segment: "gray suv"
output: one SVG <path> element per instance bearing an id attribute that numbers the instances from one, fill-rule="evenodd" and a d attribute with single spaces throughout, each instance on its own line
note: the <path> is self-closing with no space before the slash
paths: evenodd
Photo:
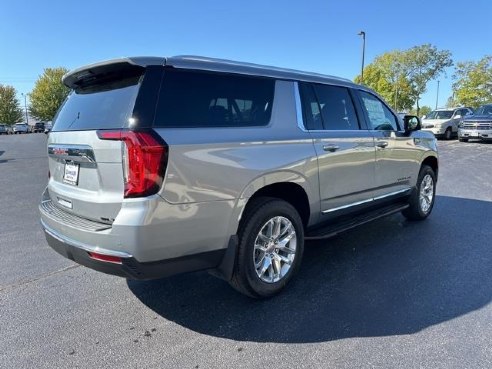
<path id="1" fill-rule="evenodd" d="M 133 279 L 154 279 L 189 271 L 208 270 L 228 281 L 240 292 L 255 298 L 268 297 L 280 291 L 300 268 L 305 240 L 323 239 L 372 220 L 401 211 L 410 220 L 424 220 L 433 209 L 438 171 L 436 140 L 432 134 L 420 131 L 420 120 L 412 116 L 398 117 L 377 94 L 367 88 L 336 77 L 230 61 L 188 56 L 164 58 L 142 57 L 113 60 L 86 66 L 69 72 L 62 80 L 72 91 L 58 112 L 48 142 L 50 178 L 39 207 L 48 244 L 60 254 L 90 268 Z"/>

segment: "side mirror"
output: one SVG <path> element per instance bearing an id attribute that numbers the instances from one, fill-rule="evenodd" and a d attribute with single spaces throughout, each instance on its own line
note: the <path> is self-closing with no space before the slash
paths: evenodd
<path id="1" fill-rule="evenodd" d="M 456 114 L 454 117 L 454 119 L 460 119 L 463 117 L 459 114 Z"/>
<path id="2" fill-rule="evenodd" d="M 426 119 L 428 117 L 424 114 L 422 117 L 422 119 Z"/>
<path id="3" fill-rule="evenodd" d="M 409 133 L 413 131 L 420 130 L 421 128 L 421 123 L 420 119 L 416 116 L 410 115 L 405 115 L 403 119 L 404 123 L 404 129 L 405 133 Z"/>

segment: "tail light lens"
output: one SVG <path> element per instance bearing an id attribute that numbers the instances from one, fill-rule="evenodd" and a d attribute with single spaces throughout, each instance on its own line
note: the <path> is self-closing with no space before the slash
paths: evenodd
<path id="1" fill-rule="evenodd" d="M 99 138 L 103 140 L 113 140 L 122 141 L 126 147 L 126 151 L 124 155 L 125 187 L 124 198 L 145 197 L 157 193 L 161 187 L 165 172 L 167 163 L 168 145 L 153 131 L 108 130 L 101 130 L 97 132 Z"/>

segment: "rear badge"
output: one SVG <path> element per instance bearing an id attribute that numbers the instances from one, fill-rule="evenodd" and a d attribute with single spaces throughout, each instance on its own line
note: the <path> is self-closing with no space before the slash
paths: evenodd
<path id="1" fill-rule="evenodd" d="M 72 203 L 71 201 L 66 200 L 59 197 L 57 197 L 58 201 L 59 204 L 67 208 L 71 209 L 73 208 Z"/>

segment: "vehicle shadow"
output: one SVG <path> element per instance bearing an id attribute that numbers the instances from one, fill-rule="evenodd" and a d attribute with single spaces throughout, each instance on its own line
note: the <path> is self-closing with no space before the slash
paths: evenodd
<path id="1" fill-rule="evenodd" d="M 7 162 L 9 160 L 4 160 L 0 159 L 0 164 L 3 163 Z M 5 151 L 0 150 L 0 156 L 2 156 L 5 152 Z"/>
<path id="2" fill-rule="evenodd" d="M 301 272 L 283 294 L 265 301 L 255 301 L 240 295 L 223 282 L 204 272 L 178 276 L 150 282 L 128 281 L 129 288 L 140 301 L 161 316 L 186 328 L 203 334 L 242 341 L 292 343 L 322 342 L 351 337 L 365 337 L 410 334 L 482 308 L 492 301 L 492 248 L 490 243 L 492 226 L 492 202 L 439 196 L 433 213 L 426 222 L 408 222 L 399 214 L 379 220 L 331 239 L 307 243 Z"/>

